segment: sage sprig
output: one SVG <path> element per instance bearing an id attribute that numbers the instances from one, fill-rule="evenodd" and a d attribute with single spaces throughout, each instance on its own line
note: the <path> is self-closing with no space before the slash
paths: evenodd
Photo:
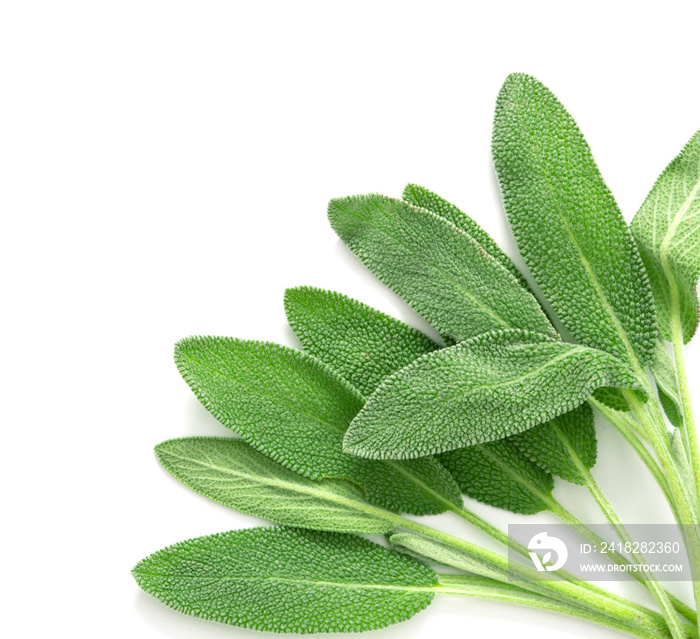
<path id="1" fill-rule="evenodd" d="M 376 629 L 411 618 L 440 594 L 480 597 L 565 614 L 643 638 L 696 639 L 700 582 L 700 453 L 682 352 L 698 323 L 696 284 L 700 271 L 700 130 L 667 167 L 628 227 L 575 121 L 549 89 L 528 75 L 509 75 L 496 101 L 492 151 L 506 213 L 533 284 L 491 237 L 462 210 L 421 185 L 407 184 L 400 199 L 373 194 L 332 199 L 327 210 L 332 228 L 363 264 L 438 330 L 443 342 L 342 293 L 304 286 L 285 291 L 284 308 L 304 351 L 276 344 L 217 336 L 189 337 L 176 344 L 175 363 L 197 398 L 235 437 L 187 437 L 156 445 L 157 459 L 172 476 L 213 502 L 279 525 L 225 532 L 175 544 L 143 559 L 132 571 L 139 587 L 172 608 L 205 619 L 272 632 L 338 632 Z M 682 528 L 694 578 L 695 608 L 664 590 L 652 573 L 639 578 L 656 600 L 655 611 L 559 570 L 557 579 L 541 581 L 527 564 L 510 565 L 504 556 L 403 515 L 454 515 L 529 559 L 529 550 L 470 509 L 471 499 L 524 516 L 548 510 L 594 545 L 603 541 L 553 496 L 556 480 L 583 485 L 623 542 L 634 542 L 593 476 L 598 450 L 593 409 L 619 429 L 657 481 Z M 645 555 L 610 553 L 612 561 L 646 567 Z M 385 534 L 385 546 L 360 535 Z M 564 340 L 554 325 L 568 330 Z"/>

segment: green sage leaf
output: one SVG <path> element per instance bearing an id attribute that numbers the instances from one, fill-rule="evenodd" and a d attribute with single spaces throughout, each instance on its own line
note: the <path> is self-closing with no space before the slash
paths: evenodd
<path id="1" fill-rule="evenodd" d="M 530 271 L 558 317 L 579 343 L 612 353 L 638 370 L 652 360 L 656 328 L 654 304 L 648 277 L 634 241 L 613 197 L 601 176 L 588 146 L 573 119 L 551 92 L 534 78 L 523 74 L 514 74 L 508 77 L 498 97 L 493 134 L 493 156 L 508 218 L 520 250 Z"/>
<path id="2" fill-rule="evenodd" d="M 182 340 L 176 346 L 175 360 L 181 373 L 203 405 L 224 425 L 238 433 L 255 449 L 291 470 L 311 479 L 342 478 L 351 480 L 363 489 L 370 502 L 391 510 L 419 515 L 441 513 L 452 504 L 462 505 L 459 489 L 447 471 L 434 459 L 421 459 L 406 463 L 379 463 L 347 454 L 342 449 L 343 437 L 351 421 L 363 405 L 364 397 L 324 364 L 314 357 L 280 345 L 222 337 L 194 337 Z"/>
<path id="3" fill-rule="evenodd" d="M 593 413 L 589 404 L 582 404 L 573 410 L 558 416 L 543 424 L 513 436 L 508 439 L 532 461 L 545 470 L 568 481 L 583 485 L 587 483 L 581 468 L 591 469 L 595 465 L 597 456 L 597 441 Z"/>
<path id="4" fill-rule="evenodd" d="M 462 448 L 444 453 L 437 457 L 457 481 L 463 493 L 481 502 L 516 513 L 533 514 L 549 508 L 545 497 L 550 496 L 554 485 L 552 476 L 522 453 L 508 438 L 498 441 Z"/>
<path id="5" fill-rule="evenodd" d="M 401 296 L 439 331 L 460 340 L 491 330 L 515 328 L 529 329 L 553 336 L 555 332 L 535 298 L 523 288 L 515 277 L 490 255 L 467 233 L 434 213 L 398 200 L 379 195 L 366 195 L 335 199 L 329 203 L 328 215 L 333 228 L 343 241 L 379 279 Z"/>
<path id="6" fill-rule="evenodd" d="M 682 423 L 682 406 L 675 365 L 664 340 L 659 337 L 656 344 L 655 358 L 650 368 L 656 382 L 659 400 L 669 420 L 674 426 L 679 427 Z"/>
<path id="7" fill-rule="evenodd" d="M 345 436 L 344 449 L 350 453 L 373 459 L 405 459 L 438 453 L 505 438 L 543 423 L 580 405 L 599 387 L 617 387 L 637 390 L 640 398 L 646 398 L 636 377 L 627 366 L 606 352 L 554 340 L 543 335 L 526 331 L 512 330 L 488 333 L 425 356 L 384 380 L 352 423 Z"/>
<path id="8" fill-rule="evenodd" d="M 439 345 L 418 330 L 375 309 L 339 293 L 310 287 L 299 287 L 286 290 L 284 301 L 288 320 L 305 351 L 326 363 L 364 395 L 369 397 L 383 378 L 407 365 L 420 356 L 438 349 Z"/>
<path id="9" fill-rule="evenodd" d="M 132 572 L 139 586 L 168 606 L 186 614 L 227 624 L 264 631 L 301 633 L 362 631 L 381 628 L 407 619 L 423 609 L 432 601 L 437 583 L 437 574 L 425 565 L 360 537 L 335 533 L 272 527 L 233 531 L 181 542 L 157 552 L 141 561 Z"/>
<path id="10" fill-rule="evenodd" d="M 666 168 L 658 179 L 639 211 L 632 221 L 631 228 L 650 278 L 656 304 L 660 328 L 663 336 L 669 341 L 673 341 L 671 324 L 676 316 L 680 324 L 684 342 L 690 341 L 698 325 L 698 299 L 696 287 L 700 273 L 700 175 L 700 130 L 698 130 L 679 154 Z"/>
<path id="11" fill-rule="evenodd" d="M 310 480 L 289 470 L 258 452 L 241 439 L 204 437 L 192 437 L 165 441 L 156 447 L 157 457 L 166 470 L 183 483 L 205 497 L 246 514 L 257 516 L 280 524 L 329 531 L 365 533 L 386 533 L 393 528 L 391 514 L 368 504 L 360 490 L 345 480 L 336 479 Z"/>

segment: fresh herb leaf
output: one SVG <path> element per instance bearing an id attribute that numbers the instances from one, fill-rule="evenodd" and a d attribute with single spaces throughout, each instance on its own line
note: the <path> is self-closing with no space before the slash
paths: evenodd
<path id="1" fill-rule="evenodd" d="M 656 382 L 659 400 L 670 422 L 678 428 L 682 423 L 682 406 L 675 366 L 665 341 L 659 337 L 656 344 L 655 357 L 650 367 Z"/>
<path id="2" fill-rule="evenodd" d="M 516 513 L 533 514 L 549 508 L 542 497 L 551 495 L 553 487 L 553 480 L 551 475 L 529 459 L 508 438 L 497 441 L 473 446 L 443 453 L 437 457 L 457 481 L 463 493 L 481 502 Z"/>
<path id="3" fill-rule="evenodd" d="M 337 479 L 310 480 L 289 470 L 258 452 L 241 439 L 202 437 L 192 437 L 165 441 L 156 447 L 157 457 L 166 470 L 187 486 L 208 498 L 246 514 L 257 516 L 279 524 L 329 531 L 365 533 L 387 533 L 393 528 L 391 514 L 368 504 L 360 490 L 348 481 Z"/>
<path id="4" fill-rule="evenodd" d="M 552 93 L 537 80 L 524 74 L 513 74 L 507 78 L 498 98 L 493 133 L 493 157 L 509 221 L 521 252 L 530 271 L 561 321 L 580 343 L 609 352 L 638 369 L 652 361 L 656 328 L 654 303 L 648 278 L 635 243 L 611 193 L 601 177 L 588 146 L 573 119 Z"/>
<path id="5" fill-rule="evenodd" d="M 181 373 L 203 405 L 224 425 L 238 433 L 255 449 L 293 471 L 311 479 L 346 478 L 362 487 L 369 501 L 390 510 L 420 515 L 441 513 L 451 505 L 462 505 L 459 489 L 447 471 L 435 460 L 429 458 L 397 463 L 380 463 L 346 454 L 342 449 L 343 436 L 351 421 L 363 405 L 363 396 L 327 366 L 313 357 L 280 345 L 222 337 L 191 337 L 176 344 L 175 360 Z"/>
<path id="6" fill-rule="evenodd" d="M 597 443 L 593 413 L 589 404 L 584 404 L 545 423 L 509 438 L 528 458 L 545 470 L 568 481 L 579 484 L 586 484 L 586 478 L 581 470 L 581 466 L 589 470 L 596 464 L 597 450 Z"/>
<path id="7" fill-rule="evenodd" d="M 438 349 L 439 345 L 418 330 L 373 308 L 339 293 L 311 287 L 299 287 L 286 290 L 284 302 L 288 320 L 305 351 L 326 363 L 364 395 L 371 395 L 383 378 L 407 365 L 420 356 Z"/>
<path id="8" fill-rule="evenodd" d="M 698 299 L 696 287 L 700 273 L 700 169 L 700 130 L 698 130 L 679 154 L 666 168 L 658 179 L 639 211 L 632 221 L 631 228 L 650 278 L 656 304 L 661 332 L 667 340 L 672 341 L 671 323 L 675 314 L 679 319 L 684 342 L 690 341 L 698 325 Z"/>
<path id="9" fill-rule="evenodd" d="M 409 459 L 501 439 L 541 424 L 582 404 L 598 387 L 618 387 L 636 390 L 640 398 L 645 398 L 638 379 L 624 364 L 606 352 L 554 340 L 538 333 L 513 330 L 488 333 L 422 357 L 385 380 L 353 421 L 345 436 L 344 448 L 347 452 L 374 459 Z"/>
<path id="10" fill-rule="evenodd" d="M 159 551 L 141 561 L 132 572 L 140 587 L 170 607 L 186 614 L 219 622 L 263 631 L 304 633 L 362 631 L 380 628 L 408 619 L 432 602 L 437 581 L 437 574 L 425 565 L 362 538 L 343 534 L 272 527 L 233 531 L 185 541 Z"/>
<path id="11" fill-rule="evenodd" d="M 453 337 L 459 341 L 491 330 L 515 328 L 529 329 L 553 336 L 555 332 L 535 298 L 523 288 L 515 277 L 481 247 L 468 233 L 429 211 L 398 200 L 379 195 L 365 195 L 334 199 L 330 202 L 328 212 L 332 227 L 343 241 L 379 279 L 401 296 L 439 331 Z"/>

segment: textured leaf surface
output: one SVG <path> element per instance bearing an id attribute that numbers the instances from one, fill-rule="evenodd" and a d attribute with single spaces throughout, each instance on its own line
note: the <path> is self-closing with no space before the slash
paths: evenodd
<path id="1" fill-rule="evenodd" d="M 694 334 L 698 321 L 698 300 L 696 286 L 700 272 L 700 129 L 695 134 L 681 152 L 664 170 L 632 222 L 631 227 L 649 275 L 656 303 L 660 328 L 664 337 L 671 341 L 671 319 L 674 313 L 679 313 L 684 341 L 688 342 Z"/>
<path id="2" fill-rule="evenodd" d="M 140 587 L 170 607 L 183 613 L 232 625 L 265 631 L 302 633 L 360 631 L 380 628 L 408 619 L 431 603 L 437 583 L 437 574 L 425 565 L 362 538 L 334 533 L 278 528 L 253 528 L 188 540 L 157 552 L 141 561 L 132 571 Z"/>
<path id="3" fill-rule="evenodd" d="M 534 297 L 521 286 L 518 280 L 464 231 L 434 213 L 398 200 L 379 195 L 366 195 L 335 199 L 330 202 L 328 213 L 332 227 L 343 241 L 379 279 L 401 296 L 439 331 L 460 340 L 485 332 L 498 329 L 521 328 L 554 335 L 554 330 Z"/>
<path id="4" fill-rule="evenodd" d="M 675 366 L 667 347 L 666 342 L 659 338 L 657 341 L 654 361 L 651 366 L 651 370 L 656 382 L 659 399 L 670 422 L 677 427 L 681 425 L 682 421 L 682 408 Z"/>
<path id="5" fill-rule="evenodd" d="M 654 304 L 649 281 L 634 241 L 612 195 L 602 179 L 588 146 L 573 119 L 550 91 L 534 78 L 523 74 L 512 74 L 506 81 L 498 97 L 493 135 L 493 155 L 508 218 L 520 250 L 530 271 L 561 321 L 581 344 L 603 350 L 637 366 L 637 359 L 644 366 L 652 360 L 656 328 Z"/>
<path id="6" fill-rule="evenodd" d="M 553 488 L 552 476 L 530 460 L 508 439 L 501 440 L 451 451 L 438 456 L 438 460 L 449 470 L 460 486 L 463 493 L 484 503 L 513 512 L 525 514 L 533 514 L 549 508 L 542 497 L 550 495 Z"/>
<path id="7" fill-rule="evenodd" d="M 485 230 L 469 216 L 463 212 L 457 207 L 435 193 L 424 187 L 409 183 L 405 188 L 402 196 L 405 201 L 418 207 L 426 209 L 444 218 L 476 240 L 479 245 L 505 268 L 520 282 L 522 286 L 529 290 L 529 285 L 519 269 Z"/>
<path id="8" fill-rule="evenodd" d="M 176 345 L 176 362 L 181 373 L 203 405 L 223 424 L 238 433 L 257 450 L 293 471 L 311 479 L 330 478 L 346 478 L 361 486 L 371 502 L 389 509 L 416 514 L 442 513 L 449 503 L 461 504 L 460 491 L 447 471 L 433 459 L 421 459 L 406 463 L 379 463 L 345 454 L 342 449 L 343 436 L 351 421 L 363 405 L 363 397 L 327 366 L 311 356 L 280 345 L 221 337 L 196 337 L 183 340 Z"/>
<path id="9" fill-rule="evenodd" d="M 402 459 L 423 456 L 496 440 L 527 430 L 579 406 L 599 387 L 639 388 L 639 381 L 624 364 L 606 352 L 554 340 L 537 333 L 515 330 L 492 332 L 424 356 L 385 380 L 353 421 L 345 436 L 344 447 L 348 452 L 375 459 Z"/>
<path id="10" fill-rule="evenodd" d="M 420 356 L 438 349 L 438 345 L 418 330 L 371 307 L 336 292 L 309 287 L 289 288 L 285 293 L 285 307 L 288 320 L 305 351 L 323 361 L 366 396 L 371 394 L 383 378 L 407 365 Z"/>
<path id="11" fill-rule="evenodd" d="M 581 484 L 585 484 L 586 480 L 578 464 L 590 470 L 596 464 L 597 450 L 597 441 L 593 413 L 589 404 L 583 404 L 573 410 L 556 417 L 550 421 L 509 438 L 528 458 L 547 471 L 570 482 Z"/>
<path id="12" fill-rule="evenodd" d="M 279 524 L 329 531 L 367 533 L 386 533 L 393 528 L 390 514 L 368 504 L 360 490 L 347 481 L 326 479 L 315 481 L 303 477 L 287 469 L 256 451 L 241 439 L 193 437 L 166 441 L 156 446 L 156 454 L 162 465 L 176 478 L 197 492 L 215 501 L 244 513 L 267 519 Z"/>

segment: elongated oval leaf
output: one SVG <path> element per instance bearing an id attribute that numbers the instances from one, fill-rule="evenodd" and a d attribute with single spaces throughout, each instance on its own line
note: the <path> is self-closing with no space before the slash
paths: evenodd
<path id="1" fill-rule="evenodd" d="M 203 405 L 223 424 L 238 433 L 257 450 L 293 471 L 311 479 L 334 477 L 348 479 L 362 487 L 369 501 L 388 509 L 415 514 L 433 514 L 442 512 L 452 504 L 461 504 L 459 489 L 447 471 L 433 459 L 414 460 L 410 463 L 379 463 L 345 454 L 342 449 L 343 436 L 351 421 L 363 405 L 364 398 L 328 367 L 313 357 L 280 345 L 218 337 L 197 337 L 184 339 L 176 345 L 176 362 L 181 373 Z"/>
<path id="2" fill-rule="evenodd" d="M 671 323 L 675 314 L 680 320 L 684 342 L 690 341 L 698 325 L 698 299 L 696 287 L 700 273 L 700 130 L 698 130 L 681 152 L 666 168 L 657 181 L 631 224 L 631 229 L 639 248 L 650 278 L 656 304 L 661 332 L 667 340 L 672 341 Z"/>
<path id="3" fill-rule="evenodd" d="M 669 420 L 674 426 L 679 427 L 682 423 L 682 407 L 676 372 L 675 365 L 670 355 L 665 341 L 659 338 L 656 345 L 655 357 L 650 368 L 656 382 L 659 399 Z"/>
<path id="4" fill-rule="evenodd" d="M 393 528 L 391 513 L 372 506 L 365 500 L 360 490 L 347 481 L 336 479 L 310 480 L 289 470 L 258 452 L 241 439 L 204 437 L 193 437 L 166 441 L 156 447 L 157 457 L 166 470 L 183 483 L 208 498 L 244 513 L 264 518 L 279 524 L 329 531 L 367 533 L 386 533 Z"/>
<path id="5" fill-rule="evenodd" d="M 254 528 L 223 533 L 185 541 L 157 552 L 142 561 L 131 571 L 140 587 L 170 607 L 186 614 L 227 624 L 271 632 L 292 632 L 297 633 L 362 631 L 380 628 L 408 619 L 432 602 L 437 574 L 425 565 L 359 537 L 335 533 L 279 528 Z"/>
<path id="6" fill-rule="evenodd" d="M 589 148 L 573 119 L 551 92 L 533 77 L 513 73 L 506 81 L 498 97 L 493 134 L 493 156 L 508 218 L 520 250 L 530 271 L 561 321 L 580 343 L 609 352 L 638 368 L 652 361 L 656 328 L 654 305 L 650 284 L 636 246 L 613 197 L 600 175 Z"/>
<path id="7" fill-rule="evenodd" d="M 438 456 L 438 460 L 447 468 L 458 483 L 463 493 L 484 503 L 513 512 L 525 514 L 533 514 L 549 508 L 545 498 L 551 494 L 553 487 L 552 476 L 530 460 L 508 439 L 496 441 L 447 452 Z"/>
<path id="8" fill-rule="evenodd" d="M 530 290 L 529 286 L 522 273 L 509 257 L 502 250 L 489 234 L 475 221 L 457 207 L 435 193 L 424 187 L 414 184 L 408 184 L 403 191 L 402 198 L 408 203 L 430 211 L 444 218 L 449 222 L 469 235 L 490 255 L 512 274 L 526 290 Z"/>
<path id="9" fill-rule="evenodd" d="M 568 481 L 582 485 L 587 482 L 581 468 L 591 469 L 595 465 L 597 456 L 597 443 L 593 413 L 589 404 L 583 404 L 574 409 L 538 426 L 508 438 L 529 459 L 545 470 Z"/>
<path id="10" fill-rule="evenodd" d="M 441 332 L 460 340 L 485 332 L 498 329 L 521 328 L 554 335 L 554 330 L 536 301 L 505 268 L 464 231 L 431 212 L 398 200 L 379 195 L 366 195 L 335 199 L 329 203 L 328 215 L 333 228 L 343 241 L 379 279 L 400 295 L 419 313 Z"/>
<path id="11" fill-rule="evenodd" d="M 288 320 L 302 344 L 304 350 L 327 364 L 366 396 L 370 395 L 383 378 L 407 365 L 420 356 L 438 349 L 439 345 L 418 330 L 375 309 L 339 293 L 310 287 L 299 287 L 286 290 L 284 302 Z"/>
<path id="12" fill-rule="evenodd" d="M 545 422 L 580 405 L 599 387 L 640 388 L 640 383 L 627 366 L 606 352 L 553 340 L 536 333 L 514 330 L 492 332 L 424 356 L 385 380 L 353 421 L 345 436 L 344 447 L 347 452 L 374 459 L 404 459 L 423 456 L 496 440 L 518 433 Z"/>

